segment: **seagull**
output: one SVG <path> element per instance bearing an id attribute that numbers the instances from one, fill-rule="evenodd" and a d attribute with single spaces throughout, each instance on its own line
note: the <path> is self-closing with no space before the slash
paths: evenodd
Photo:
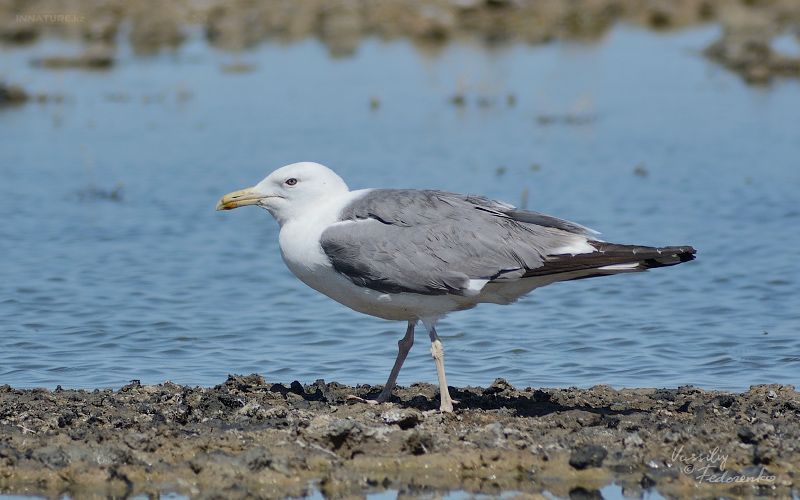
<path id="1" fill-rule="evenodd" d="M 434 326 L 449 312 L 472 308 L 481 303 L 510 304 L 536 288 L 562 281 L 642 271 L 652 268 L 675 265 L 695 259 L 695 249 L 690 246 L 649 247 L 608 243 L 596 238 L 597 232 L 579 224 L 540 213 L 518 209 L 506 203 L 479 196 L 436 190 L 392 189 L 366 189 L 351 191 L 334 171 L 318 163 L 302 162 L 280 167 L 255 186 L 227 194 L 220 199 L 215 210 L 228 210 L 250 205 L 266 209 L 280 225 L 279 241 L 282 258 L 292 273 L 311 288 L 356 311 L 388 320 L 407 321 L 406 335 L 398 342 L 398 355 L 383 390 L 373 404 L 389 401 L 399 372 L 414 341 L 415 326 L 421 321 L 429 335 L 440 388 L 440 412 L 454 411 L 445 376 L 443 346 Z"/>

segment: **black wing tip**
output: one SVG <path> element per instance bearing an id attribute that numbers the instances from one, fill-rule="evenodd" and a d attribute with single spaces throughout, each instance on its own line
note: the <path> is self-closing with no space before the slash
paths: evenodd
<path id="1" fill-rule="evenodd" d="M 685 262 L 690 261 L 695 259 L 697 251 L 693 246 L 684 246 L 666 247 L 662 249 L 658 249 L 663 253 L 673 255 L 680 259 L 680 262 Z"/>
<path id="2" fill-rule="evenodd" d="M 697 250 L 690 246 L 685 247 L 681 247 L 683 251 L 680 253 L 678 255 L 681 260 L 681 262 L 685 262 L 690 261 L 696 259 Z"/>
<path id="3" fill-rule="evenodd" d="M 638 260 L 642 270 L 659 267 L 671 266 L 694 260 L 696 256 L 697 251 L 694 247 L 687 245 L 682 246 L 652 247 L 632 245 L 623 245 L 598 241 L 588 243 L 593 246 L 598 252 L 606 257 L 609 263 L 623 263 Z M 585 254 L 588 256 L 593 254 Z"/>
<path id="4" fill-rule="evenodd" d="M 654 256 L 644 259 L 642 263 L 645 269 L 670 266 L 688 262 L 696 259 L 696 249 L 691 246 L 676 246 L 674 247 L 667 247 L 654 249 L 659 255 Z"/>

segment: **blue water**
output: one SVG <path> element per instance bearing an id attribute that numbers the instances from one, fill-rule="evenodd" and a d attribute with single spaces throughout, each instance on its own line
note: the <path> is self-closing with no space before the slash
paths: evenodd
<path id="1" fill-rule="evenodd" d="M 277 167 L 300 160 L 315 160 L 336 169 L 352 188 L 383 187 L 437 188 L 489 196 L 594 227 L 610 242 L 655 245 L 691 244 L 698 249 L 698 261 L 648 273 L 556 284 L 536 291 L 512 306 L 483 306 L 447 317 L 440 325 L 450 386 L 487 385 L 500 376 L 519 387 L 590 386 L 602 382 L 618 388 L 690 384 L 709 389 L 745 390 L 755 383 L 800 383 L 800 83 L 781 79 L 766 87 L 748 87 L 735 75 L 703 59 L 698 52 L 720 34 L 715 26 L 659 35 L 621 25 L 599 42 L 491 47 L 462 41 L 428 52 L 407 41 L 364 40 L 353 57 L 331 58 L 319 40 L 266 44 L 238 55 L 215 50 L 196 35 L 177 50 L 141 57 L 124 44 L 111 71 L 49 70 L 30 67 L 29 58 L 78 50 L 71 42 L 48 40 L 20 48 L 0 47 L 0 75 L 31 90 L 61 98 L 0 111 L 0 380 L 15 387 L 117 388 L 131 380 L 215 386 L 230 373 L 260 373 L 269 381 L 333 382 L 383 384 L 406 326 L 357 314 L 305 287 L 284 267 L 277 249 L 277 224 L 262 210 L 213 211 L 220 195 L 253 185 Z M 409 356 L 398 383 L 435 382 L 435 371 L 423 334 Z M 232 74 L 221 69 L 234 61 L 252 65 L 254 71 Z M 465 96 L 462 106 L 450 102 L 456 93 Z"/>

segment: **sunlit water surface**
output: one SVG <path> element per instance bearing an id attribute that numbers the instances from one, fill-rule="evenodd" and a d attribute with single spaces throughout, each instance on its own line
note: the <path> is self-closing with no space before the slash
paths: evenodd
<path id="1" fill-rule="evenodd" d="M 0 48 L 0 75 L 33 91 L 63 96 L 61 101 L 0 110 L 0 382 L 16 387 L 117 388 L 131 380 L 215 386 L 230 373 L 260 373 L 269 381 L 329 382 L 383 384 L 406 325 L 360 315 L 307 288 L 284 267 L 277 246 L 278 227 L 267 212 L 253 208 L 215 213 L 215 202 L 224 193 L 253 185 L 277 166 L 308 159 L 332 166 L 353 188 L 378 187 L 438 188 L 488 196 L 592 226 L 608 241 L 652 245 L 691 244 L 698 249 L 698 261 L 648 273 L 558 284 L 538 290 L 511 306 L 483 306 L 447 317 L 440 324 L 450 386 L 487 385 L 502 376 L 518 387 L 593 386 L 633 387 L 693 385 L 709 389 L 746 390 L 752 383 L 800 383 L 800 84 L 778 80 L 768 87 L 748 87 L 736 76 L 704 60 L 698 52 L 719 34 L 713 27 L 659 35 L 622 26 L 598 42 L 491 47 L 463 42 L 426 52 L 407 41 L 364 40 L 353 57 L 331 58 L 319 40 L 265 44 L 241 54 L 220 53 L 197 36 L 177 50 L 141 57 L 123 45 L 116 66 L 108 72 L 55 71 L 29 67 L 28 59 L 80 48 L 49 39 L 26 48 Z M 437 380 L 423 332 L 398 379 L 400 384 Z M 234 62 L 252 66 L 254 71 L 233 73 L 221 69 Z M 451 101 L 460 92 L 463 106 Z"/>

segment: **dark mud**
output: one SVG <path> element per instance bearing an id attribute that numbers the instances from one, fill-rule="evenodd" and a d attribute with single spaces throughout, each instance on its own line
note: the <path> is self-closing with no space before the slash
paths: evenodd
<path id="1" fill-rule="evenodd" d="M 800 57 L 778 53 L 772 45 L 775 38 L 786 33 L 800 33 L 800 2 L 793 0 L 576 0 L 438 0 L 423 2 L 400 0 L 279 0 L 210 2 L 205 0 L 125 0 L 77 0 L 65 3 L 61 0 L 0 0 L 0 42 L 16 44 L 29 43 L 44 35 L 56 34 L 85 40 L 89 47 L 82 56 L 55 54 L 46 59 L 32 62 L 45 67 L 107 68 L 114 64 L 114 47 L 122 33 L 137 53 L 147 53 L 180 45 L 187 37 L 187 27 L 201 26 L 208 41 L 215 46 L 234 51 L 246 49 L 268 39 L 291 40 L 314 36 L 322 40 L 334 56 L 346 56 L 354 53 L 364 35 L 389 39 L 403 37 L 412 39 L 423 50 L 435 51 L 448 41 L 467 37 L 483 39 L 487 44 L 525 43 L 538 44 L 565 39 L 590 41 L 602 38 L 616 23 L 623 22 L 659 31 L 682 29 L 700 24 L 722 23 L 725 34 L 704 52 L 708 57 L 739 73 L 750 83 L 766 83 L 776 76 L 800 77 Z"/>
<path id="2" fill-rule="evenodd" d="M 779 76 L 794 77 L 800 76 L 800 57 L 781 53 L 773 48 L 773 41 L 775 37 L 789 30 L 794 33 L 800 47 L 800 33 L 798 21 L 800 10 L 800 2 L 791 7 L 787 5 L 784 9 L 747 9 L 735 5 L 728 8 L 722 18 L 723 36 L 705 49 L 705 55 L 743 76 L 749 84 L 764 84 Z"/>
<path id="3" fill-rule="evenodd" d="M 800 467 L 800 395 L 792 386 L 758 385 L 741 394 L 703 390 L 689 386 L 675 389 L 613 389 L 603 385 L 587 389 L 516 389 L 500 378 L 488 388 L 451 388 L 452 395 L 459 401 L 453 414 L 439 414 L 436 387 L 424 383 L 396 389 L 394 402 L 378 406 L 348 401 L 348 396 L 376 397 L 381 387 L 352 387 L 320 381 L 310 385 L 266 383 L 259 375 L 233 376 L 214 388 L 187 387 L 169 383 L 146 387 L 135 382 L 116 391 L 21 390 L 0 386 L 0 493 L 33 493 L 53 497 L 68 493 L 72 498 L 117 497 L 173 491 L 195 498 L 281 498 L 305 495 L 317 487 L 327 498 L 361 496 L 368 492 L 391 488 L 413 494 L 459 489 L 477 493 L 516 491 L 539 498 L 545 489 L 562 498 L 591 495 L 610 482 L 620 483 L 629 497 L 653 488 L 669 498 L 754 497 L 789 498 Z"/>
<path id="4" fill-rule="evenodd" d="M 30 97 L 26 91 L 20 86 L 13 84 L 9 84 L 3 81 L 0 81 L 0 109 L 4 106 L 11 106 L 21 104 L 28 101 Z"/>

